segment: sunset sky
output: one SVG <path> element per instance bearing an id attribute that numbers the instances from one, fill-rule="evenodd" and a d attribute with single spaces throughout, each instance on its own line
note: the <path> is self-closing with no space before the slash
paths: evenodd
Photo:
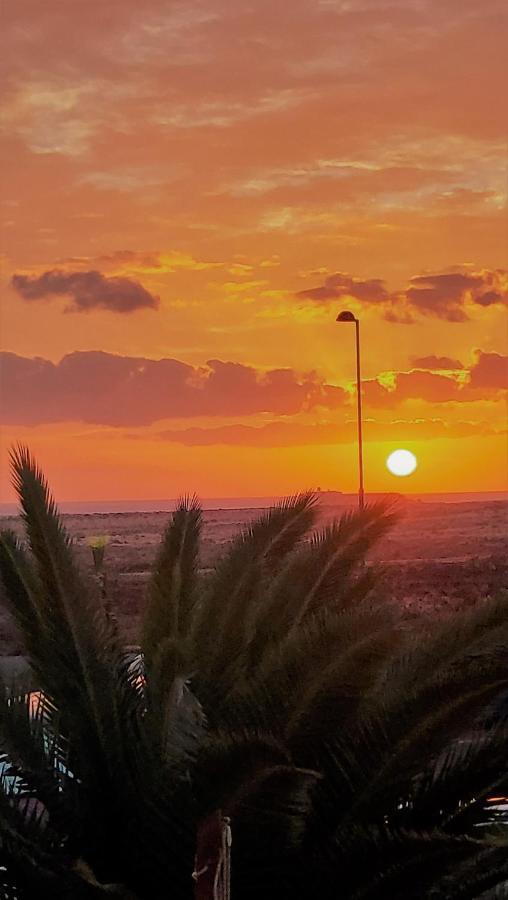
<path id="1" fill-rule="evenodd" d="M 278 494 L 313 486 L 348 491 L 356 489 L 354 328 L 334 323 L 340 309 L 351 309 L 361 318 L 367 490 L 454 491 L 507 489 L 506 386 L 508 263 L 506 120 L 506 5 L 504 0 L 212 0 L 176 2 L 150 0 L 15 0 L 3 9 L 2 276 L 2 500 L 10 500 L 7 447 L 18 440 L 31 446 L 60 500 L 173 497 L 190 489 L 205 497 Z M 412 450 L 420 460 L 415 474 L 402 482 L 386 471 L 385 458 L 397 446 Z"/>

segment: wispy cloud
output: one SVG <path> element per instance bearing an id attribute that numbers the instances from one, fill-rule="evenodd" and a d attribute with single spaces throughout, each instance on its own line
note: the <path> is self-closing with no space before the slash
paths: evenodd
<path id="1" fill-rule="evenodd" d="M 207 428 L 201 427 L 178 429 L 166 429 L 157 435 L 158 439 L 190 446 L 215 446 L 220 445 L 246 447 L 261 447 L 270 448 L 353 443 L 356 439 L 356 423 L 352 421 L 341 421 L 327 424 L 278 421 L 259 426 L 238 424 Z M 366 440 L 380 442 L 431 440 L 437 438 L 448 438 L 453 439 L 476 436 L 487 436 L 501 432 L 483 422 L 461 422 L 450 424 L 441 419 L 400 420 L 385 422 L 376 421 L 369 418 L 364 423 Z"/>
<path id="2" fill-rule="evenodd" d="M 117 274 L 143 273 L 148 274 L 155 274 L 172 273 L 180 270 L 193 271 L 201 271 L 218 268 L 227 268 L 227 264 L 218 261 L 197 259 L 190 254 L 175 250 L 157 251 L 118 250 L 110 253 L 96 256 L 72 257 L 62 259 L 59 263 L 71 269 L 87 270 L 92 266 Z"/>

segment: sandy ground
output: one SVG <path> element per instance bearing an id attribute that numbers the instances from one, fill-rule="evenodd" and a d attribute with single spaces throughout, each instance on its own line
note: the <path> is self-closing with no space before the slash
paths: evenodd
<path id="1" fill-rule="evenodd" d="M 406 502 L 401 521 L 376 549 L 375 557 L 386 564 L 384 587 L 387 598 L 392 602 L 403 605 L 409 615 L 451 611 L 461 605 L 471 603 L 508 586 L 508 501 L 455 503 Z M 92 536 L 107 535 L 106 563 L 108 591 L 121 626 L 129 640 L 134 640 L 151 563 L 155 557 L 162 533 L 170 517 L 167 512 L 122 513 L 64 515 L 65 525 L 74 539 L 78 558 L 84 568 L 91 569 L 91 552 L 87 542 Z M 259 509 L 205 510 L 201 565 L 208 569 L 237 532 L 261 513 Z M 4 604 L 0 608 L 0 656 L 16 655 L 23 651 Z M 323 506 L 320 514 L 321 524 L 341 514 L 346 507 L 340 506 Z M 23 530 L 19 517 L 0 517 L 0 527 L 13 529 L 22 536 Z"/>

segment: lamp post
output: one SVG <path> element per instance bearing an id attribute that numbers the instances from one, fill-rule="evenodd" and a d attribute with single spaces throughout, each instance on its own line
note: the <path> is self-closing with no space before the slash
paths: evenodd
<path id="1" fill-rule="evenodd" d="M 356 374 L 357 396 L 357 417 L 358 439 L 359 490 L 358 495 L 359 509 L 363 511 L 364 505 L 364 489 L 363 464 L 362 415 L 361 385 L 360 364 L 360 353 L 359 320 L 351 311 L 342 311 L 337 317 L 336 321 L 340 323 L 351 322 L 355 322 L 356 342 Z"/>

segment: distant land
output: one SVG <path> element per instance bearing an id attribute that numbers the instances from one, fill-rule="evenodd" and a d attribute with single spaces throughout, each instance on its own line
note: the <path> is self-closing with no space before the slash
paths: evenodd
<path id="1" fill-rule="evenodd" d="M 139 512 L 161 512 L 174 510 L 177 499 L 160 499 L 130 500 L 65 501 L 57 503 L 62 513 L 74 515 Z M 366 494 L 366 502 L 388 496 L 398 496 L 406 500 L 430 503 L 450 503 L 508 501 L 508 491 L 474 492 L 406 493 L 394 492 L 375 492 Z M 200 498 L 203 508 L 207 510 L 228 509 L 252 509 L 269 507 L 280 500 L 280 496 L 240 497 Z M 322 490 L 317 492 L 323 505 L 350 505 L 356 503 L 357 494 Z M 19 506 L 14 502 L 0 502 L 0 516 L 9 516 L 16 515 Z"/>

